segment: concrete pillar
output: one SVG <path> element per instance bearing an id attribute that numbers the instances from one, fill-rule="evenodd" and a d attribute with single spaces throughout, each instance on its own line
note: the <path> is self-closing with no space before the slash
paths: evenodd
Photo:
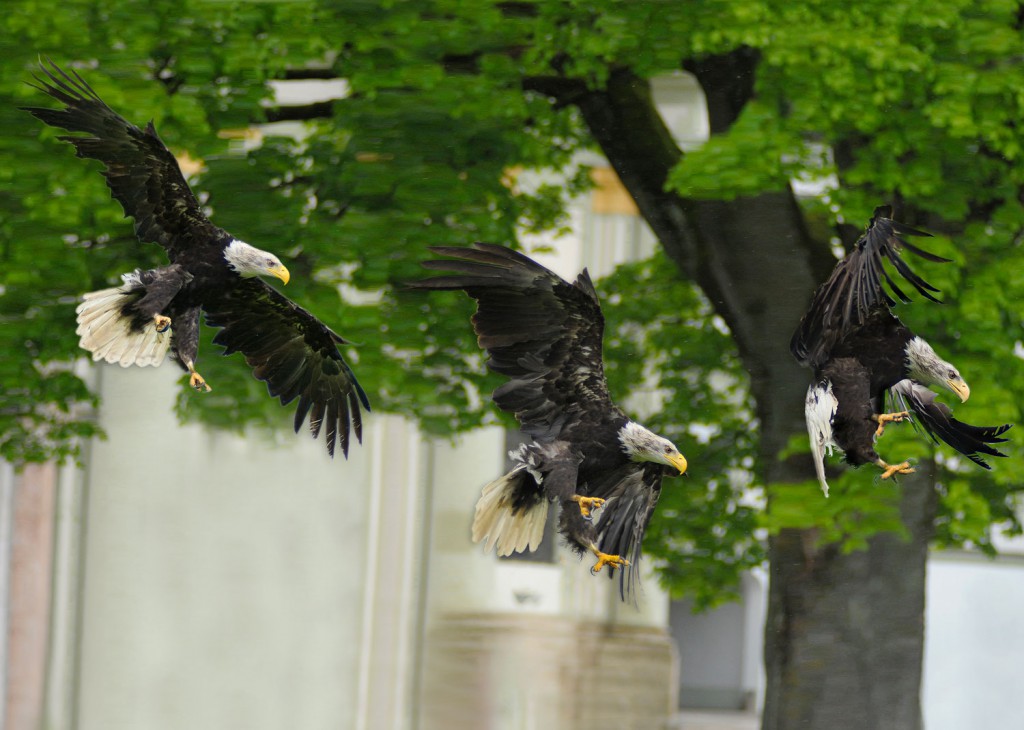
<path id="1" fill-rule="evenodd" d="M 51 464 L 29 466 L 13 480 L 13 495 L 10 526 L 6 640 L 7 668 L 5 688 L 4 727 L 8 730 L 37 730 L 41 722 L 44 698 L 50 610 L 50 596 L 56 478 L 56 468 Z"/>

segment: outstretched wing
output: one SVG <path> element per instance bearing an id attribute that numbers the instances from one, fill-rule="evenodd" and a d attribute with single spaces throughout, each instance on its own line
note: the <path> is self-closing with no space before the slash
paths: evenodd
<path id="1" fill-rule="evenodd" d="M 456 259 L 424 261 L 425 268 L 456 272 L 410 284 L 416 288 L 435 290 L 465 290 L 479 305 L 472 320 L 480 346 L 489 352 L 488 367 L 510 380 L 495 390 L 493 398 L 498 407 L 517 416 L 523 430 L 537 440 L 552 436 L 587 411 L 617 411 L 609 396 L 602 363 L 603 318 L 594 286 L 585 270 L 572 285 L 524 255 L 501 246 L 476 242 L 472 248 L 434 247 L 429 250 Z"/>
<path id="2" fill-rule="evenodd" d="M 122 206 L 126 215 L 134 218 L 136 234 L 141 241 L 158 243 L 167 250 L 172 260 L 193 242 L 215 238 L 220 231 L 206 218 L 180 170 L 177 161 L 160 139 L 151 122 L 144 131 L 127 121 L 107 106 L 90 86 L 73 70 L 66 72 L 50 61 L 49 67 L 39 63 L 45 78 L 35 77 L 37 84 L 30 84 L 64 105 L 62 109 L 27 107 L 23 109 L 49 125 L 86 136 L 60 136 L 74 146 L 78 157 L 98 160 L 106 166 L 103 172 L 113 196 Z"/>
<path id="3" fill-rule="evenodd" d="M 1002 457 L 1006 456 L 990 444 L 1007 442 L 1005 438 L 999 437 L 1011 427 L 1010 423 L 994 427 L 979 427 L 964 423 L 953 418 L 951 409 L 946 405 L 936 400 L 936 394 L 924 386 L 909 379 L 904 379 L 893 386 L 892 392 L 902 399 L 917 416 L 916 420 L 936 442 L 940 439 L 978 465 L 987 469 L 991 468 L 983 459 L 981 455 Z"/>
<path id="4" fill-rule="evenodd" d="M 310 429 L 315 439 L 324 427 L 328 452 L 333 456 L 336 441 L 340 441 L 343 452 L 347 457 L 351 428 L 360 442 L 362 434 L 360 405 L 370 411 L 369 400 L 336 346 L 346 342 L 311 314 L 282 295 L 260 279 L 243 279 L 239 284 L 219 293 L 203 303 L 207 324 L 221 328 L 213 342 L 226 348 L 225 354 L 241 351 L 256 378 L 267 383 L 270 394 L 286 404 L 298 398 L 294 424 L 297 432 L 308 414 Z"/>
<path id="5" fill-rule="evenodd" d="M 624 600 L 631 595 L 635 597 L 640 578 L 640 562 L 642 541 L 661 493 L 663 474 L 677 474 L 674 469 L 651 463 L 640 465 L 630 465 L 628 473 L 624 477 L 617 473 L 603 484 L 589 485 L 588 496 L 598 496 L 607 500 L 601 509 L 596 525 L 599 549 L 604 553 L 622 556 L 628 560 L 629 565 L 619 570 L 620 586 L 620 595 Z"/>
<path id="6" fill-rule="evenodd" d="M 949 260 L 927 252 L 907 242 L 905 236 L 930 236 L 930 234 L 916 230 L 892 220 L 890 206 L 882 206 L 876 209 L 867 229 L 847 256 L 835 266 L 828 280 L 817 289 L 809 309 L 802 319 L 791 341 L 791 352 L 801 364 L 817 367 L 826 359 L 833 346 L 864 321 L 877 307 L 892 307 L 896 302 L 885 289 L 886 285 L 900 301 L 909 302 L 909 298 L 898 286 L 886 270 L 883 263 L 886 258 L 899 274 L 927 299 L 938 302 L 934 295 L 938 290 L 912 271 L 900 255 L 900 248 L 905 249 L 928 261 L 945 262 Z"/>

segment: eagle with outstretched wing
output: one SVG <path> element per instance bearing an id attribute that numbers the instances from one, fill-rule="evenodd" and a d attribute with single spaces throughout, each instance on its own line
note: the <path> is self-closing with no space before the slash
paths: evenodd
<path id="1" fill-rule="evenodd" d="M 939 357 L 927 342 L 904 325 L 892 311 L 897 298 L 904 303 L 911 301 L 885 269 L 885 260 L 922 295 L 935 302 L 938 290 L 912 271 L 899 254 L 903 249 L 931 262 L 949 262 L 908 242 L 905 237 L 930 235 L 892 220 L 889 206 L 878 207 L 864 234 L 819 288 L 791 340 L 791 352 L 800 363 L 812 368 L 816 376 L 806 394 L 805 415 L 816 472 L 825 495 L 829 493 L 823 464 L 826 451 L 838 446 L 853 467 L 871 463 L 883 468 L 882 478 L 914 472 L 908 461 L 890 465 L 877 454 L 873 445 L 888 423 L 901 421 L 910 415 L 908 411 L 884 413 L 887 391 L 901 399 L 933 438 L 937 437 L 982 467 L 989 468 L 982 456 L 1004 456 L 991 445 L 1006 441 L 1000 437 L 1010 426 L 976 427 L 954 419 L 949 407 L 937 402 L 929 386 L 947 387 L 965 402 L 971 392 L 957 369 Z"/>
<path id="2" fill-rule="evenodd" d="M 278 257 L 242 241 L 209 221 L 186 181 L 173 154 L 162 143 L 151 121 L 143 131 L 114 112 L 75 71 L 66 71 L 52 63 L 39 65 L 44 76 L 31 85 L 63 105 L 60 109 L 33 107 L 24 109 L 44 123 L 74 133 L 58 138 L 73 145 L 78 157 L 98 160 L 113 197 L 133 220 L 140 241 L 161 244 L 170 259 L 167 266 L 124 274 L 122 286 L 86 293 L 76 312 L 81 346 L 92 353 L 93 359 L 128 366 L 160 365 L 168 351 L 190 376 L 191 387 L 203 392 L 211 389 L 196 369 L 201 311 L 210 325 L 220 329 L 213 340 L 230 352 L 241 352 L 256 378 L 266 383 L 270 394 L 285 404 L 297 399 L 296 431 L 307 417 L 314 438 L 323 430 L 328 451 L 332 455 L 338 442 L 347 457 L 351 431 L 361 440 L 361 407 L 369 410 L 369 400 L 337 347 L 347 341 L 258 277 L 271 276 L 288 283 L 289 273 Z"/>
<path id="3" fill-rule="evenodd" d="M 516 417 L 529 441 L 510 453 L 514 466 L 509 472 L 485 486 L 476 507 L 472 532 L 474 541 L 482 541 L 502 555 L 536 549 L 542 538 L 550 501 L 560 503 L 559 531 L 579 554 L 590 552 L 598 559 L 592 570 L 599 571 L 606 565 L 621 569 L 620 590 L 624 598 L 634 584 L 642 539 L 660 494 L 664 475 L 685 473 L 688 464 L 675 445 L 630 419 L 609 397 L 602 361 L 603 318 L 595 289 L 586 270 L 571 284 L 525 255 L 499 245 L 476 243 L 472 248 L 436 247 L 430 250 L 451 259 L 424 261 L 425 268 L 453 272 L 411 284 L 415 288 L 430 290 L 463 290 L 478 303 L 472 321 L 480 347 L 489 353 L 488 368 L 508 379 L 492 393 L 495 404 Z"/>

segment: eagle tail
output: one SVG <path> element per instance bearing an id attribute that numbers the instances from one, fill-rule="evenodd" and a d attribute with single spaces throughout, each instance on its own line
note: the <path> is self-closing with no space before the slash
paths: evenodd
<path id="1" fill-rule="evenodd" d="M 144 366 L 157 366 L 161 364 L 169 348 L 171 339 L 169 331 L 158 332 L 155 322 L 147 322 L 140 328 L 133 323 L 133 318 L 125 309 L 140 297 L 142 292 L 134 283 L 127 280 L 123 286 L 86 293 L 76 310 L 78 326 L 76 332 L 80 337 L 79 346 L 92 353 L 93 360 L 120 364 L 123 368 L 131 365 Z"/>
<path id="2" fill-rule="evenodd" d="M 485 549 L 489 551 L 496 546 L 498 555 L 507 556 L 515 552 L 533 551 L 541 544 L 548 512 L 548 502 L 539 494 L 533 478 L 524 465 L 518 465 L 512 471 L 485 485 L 476 506 L 472 529 L 473 542 L 485 541 Z M 529 496 L 531 491 L 537 492 L 533 498 Z"/>
<path id="3" fill-rule="evenodd" d="M 805 404 L 805 417 L 816 474 L 825 497 L 829 497 L 829 487 L 827 483 L 824 466 L 825 452 L 831 453 L 834 444 L 832 422 L 838 406 L 838 402 L 832 390 L 831 381 L 824 380 L 812 384 L 808 389 Z"/>

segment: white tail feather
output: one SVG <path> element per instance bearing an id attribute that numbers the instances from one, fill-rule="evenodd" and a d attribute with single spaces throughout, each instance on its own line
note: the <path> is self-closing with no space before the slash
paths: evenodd
<path id="1" fill-rule="evenodd" d="M 805 416 L 816 473 L 824 495 L 830 496 L 824 468 L 824 459 L 826 451 L 831 455 L 834 445 L 832 423 L 839 403 L 833 393 L 831 382 L 825 380 L 824 384 L 818 383 L 812 384 L 808 389 L 805 405 Z"/>
<path id="2" fill-rule="evenodd" d="M 476 505 L 472 531 L 473 542 L 485 541 L 485 550 L 489 551 L 496 546 L 498 555 L 506 556 L 516 552 L 533 551 L 541 544 L 548 511 L 548 501 L 543 499 L 530 508 L 513 512 L 514 489 L 525 466 L 518 466 L 510 472 L 486 485 Z"/>
<path id="3" fill-rule="evenodd" d="M 120 364 L 123 368 L 131 365 L 146 366 L 157 366 L 162 363 L 170 344 L 170 331 L 158 332 L 155 323 L 147 323 L 141 331 L 132 331 L 130 318 L 122 314 L 122 308 L 134 298 L 131 293 L 136 287 L 126 280 L 126 286 L 90 292 L 84 295 L 82 303 L 76 308 L 78 325 L 76 332 L 80 337 L 79 346 L 92 353 L 93 360 Z"/>

